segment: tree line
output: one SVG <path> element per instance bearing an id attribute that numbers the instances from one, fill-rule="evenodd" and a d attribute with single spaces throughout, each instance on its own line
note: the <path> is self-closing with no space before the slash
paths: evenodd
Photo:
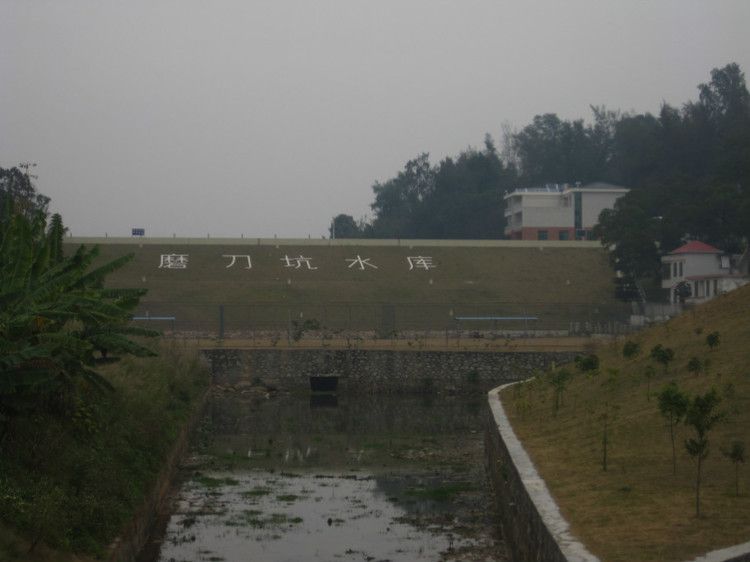
<path id="1" fill-rule="evenodd" d="M 596 233 L 603 242 L 617 249 L 612 253 L 619 269 L 638 277 L 657 276 L 659 251 L 671 251 L 687 238 L 702 240 L 726 251 L 739 251 L 750 234 L 750 98 L 743 73 L 735 62 L 711 71 L 709 81 L 698 85 L 699 97 L 678 107 L 663 103 L 658 114 L 623 112 L 593 105 L 591 121 L 562 119 L 552 112 L 534 117 L 531 123 L 517 131 L 506 130 L 500 150 L 488 134 L 481 149 L 471 148 L 432 165 L 426 152 L 408 161 L 395 177 L 373 185 L 372 218 L 356 221 L 351 215 L 339 214 L 332 219 L 331 236 L 343 238 L 401 238 L 472 239 L 502 238 L 505 225 L 503 195 L 516 188 L 547 184 L 604 181 L 632 188 L 612 209 L 602 214 Z"/>

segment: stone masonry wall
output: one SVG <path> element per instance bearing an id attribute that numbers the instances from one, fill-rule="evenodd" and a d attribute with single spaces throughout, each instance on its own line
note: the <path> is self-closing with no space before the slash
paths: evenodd
<path id="1" fill-rule="evenodd" d="M 290 390 L 309 388 L 308 377 L 318 375 L 333 375 L 339 377 L 339 386 L 343 391 L 370 393 L 409 392 L 468 392 L 485 391 L 500 384 L 530 377 L 536 370 L 548 368 L 552 362 L 560 363 L 571 361 L 576 354 L 572 352 L 471 352 L 437 351 L 347 350 L 273 349 L 255 350 L 219 349 L 204 350 L 204 354 L 210 363 L 214 384 L 230 385 L 245 381 L 261 382 Z"/>
<path id="2" fill-rule="evenodd" d="M 545 483 L 539 475 L 512 430 L 499 399 L 499 389 L 493 389 L 488 396 L 488 413 L 485 437 L 485 450 L 488 472 L 495 497 L 496 506 L 504 536 L 514 560 L 529 562 L 599 562 L 598 558 L 589 553 L 585 547 L 570 534 L 568 525 L 548 491 Z"/>

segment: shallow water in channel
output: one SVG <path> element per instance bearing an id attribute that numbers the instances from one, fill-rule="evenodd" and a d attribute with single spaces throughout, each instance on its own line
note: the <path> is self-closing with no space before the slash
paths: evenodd
<path id="1" fill-rule="evenodd" d="M 346 397 L 274 396 L 219 391 L 213 399 L 191 455 L 181 469 L 181 484 L 174 496 L 172 512 L 161 535 L 154 540 L 140 561 L 314 561 L 505 560 L 503 543 L 498 539 L 482 461 L 482 396 L 472 398 Z"/>

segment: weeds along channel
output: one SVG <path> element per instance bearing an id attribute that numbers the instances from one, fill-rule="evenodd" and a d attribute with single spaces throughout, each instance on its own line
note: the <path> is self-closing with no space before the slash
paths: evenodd
<path id="1" fill-rule="evenodd" d="M 101 557 L 151 491 L 166 456 L 173 446 L 176 437 L 208 388 L 210 375 L 193 346 L 173 342 L 152 342 L 159 354 L 156 358 L 126 358 L 99 370 L 114 389 L 82 388 L 76 400 L 63 408 L 47 409 L 43 404 L 28 413 L 5 419 L 0 460 L 0 560 L 68 561 L 67 552 L 74 552 L 79 556 Z"/>

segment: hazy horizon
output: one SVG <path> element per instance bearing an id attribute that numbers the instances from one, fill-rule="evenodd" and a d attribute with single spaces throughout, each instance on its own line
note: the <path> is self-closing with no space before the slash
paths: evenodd
<path id="1" fill-rule="evenodd" d="M 0 167 L 8 168 L 22 161 L 36 162 L 37 190 L 52 198 L 51 210 L 60 212 L 74 236 L 129 236 L 131 227 L 144 227 L 148 236 L 322 237 L 333 215 L 343 212 L 358 218 L 369 212 L 372 183 L 393 177 L 414 155 L 429 151 L 433 163 L 471 146 L 480 147 L 487 132 L 500 142 L 503 122 L 521 129 L 540 113 L 556 113 L 563 118 L 590 118 L 590 104 L 634 112 L 656 112 L 663 102 L 678 106 L 697 97 L 697 84 L 710 81 L 710 70 L 736 61 L 746 73 L 750 67 L 749 2 L 669 0 L 657 3 L 590 0 L 518 2 L 383 1 L 259 2 L 180 0 L 118 3 L 71 0 L 66 2 L 6 0 L 0 6 Z"/>

